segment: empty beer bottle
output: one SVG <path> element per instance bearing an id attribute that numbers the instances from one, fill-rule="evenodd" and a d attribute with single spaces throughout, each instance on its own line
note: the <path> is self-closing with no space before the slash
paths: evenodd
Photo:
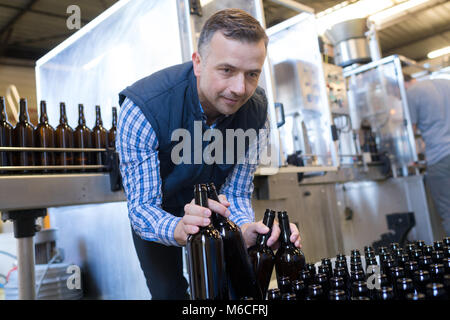
<path id="1" fill-rule="evenodd" d="M 345 291 L 346 290 L 346 286 L 343 277 L 335 276 L 330 279 L 330 289 L 333 290 L 341 290 Z"/>
<path id="2" fill-rule="evenodd" d="M 447 257 L 442 260 L 442 264 L 444 265 L 445 273 L 446 274 L 450 274 L 450 258 Z"/>
<path id="3" fill-rule="evenodd" d="M 64 102 L 60 102 L 60 120 L 55 132 L 55 146 L 58 148 L 73 148 L 73 129 L 69 126 L 66 113 L 66 107 Z M 73 153 L 66 151 L 56 153 L 55 164 L 61 166 L 68 166 L 73 165 Z M 67 169 L 63 169 L 62 172 L 67 172 Z"/>
<path id="4" fill-rule="evenodd" d="M 285 293 L 284 295 L 283 293 L 281 300 L 297 300 L 297 298 L 295 294 L 293 293 Z"/>
<path id="5" fill-rule="evenodd" d="M 45 148 L 51 148 L 55 147 L 55 131 L 53 127 L 49 124 L 45 101 L 40 101 L 40 119 L 38 124 L 35 130 L 35 141 L 36 147 Z M 42 166 L 51 166 L 55 164 L 54 156 L 54 152 L 47 152 L 38 152 L 36 159 L 36 164 Z M 51 171 L 48 169 L 43 169 L 44 173 Z"/>
<path id="6" fill-rule="evenodd" d="M 419 267 L 417 262 L 415 261 L 409 261 L 405 263 L 405 268 L 404 266 L 405 271 L 405 275 L 409 278 L 413 279 L 414 275 L 414 272 L 419 270 Z"/>
<path id="7" fill-rule="evenodd" d="M 435 251 L 440 250 L 442 250 L 444 245 L 443 241 L 435 241 L 434 240 L 433 245 Z"/>
<path id="8" fill-rule="evenodd" d="M 96 108 L 96 120 L 94 128 L 92 130 L 92 148 L 102 149 L 107 148 L 108 144 L 108 132 L 103 126 L 101 115 L 100 105 L 99 107 L 97 104 Z M 94 160 L 93 164 L 98 165 L 106 165 L 106 156 L 105 152 L 95 152 L 93 156 Z M 106 170 L 101 168 L 97 171 L 104 171 Z"/>
<path id="9" fill-rule="evenodd" d="M 92 131 L 86 126 L 86 122 L 84 112 L 84 108 L 83 104 L 79 104 L 78 107 L 79 118 L 78 119 L 78 125 L 74 131 L 74 147 L 81 149 L 91 148 L 92 146 L 91 142 L 92 136 Z M 85 166 L 90 164 L 90 160 L 91 156 L 89 152 L 75 152 L 74 155 L 75 162 L 74 160 L 74 165 L 81 165 Z M 83 169 L 79 170 L 83 172 L 87 170 Z"/>
<path id="10" fill-rule="evenodd" d="M 343 301 L 347 300 L 347 295 L 345 291 L 341 290 L 331 290 L 329 293 L 329 300 L 334 301 Z"/>
<path id="11" fill-rule="evenodd" d="M 443 251 L 441 250 L 435 250 L 432 254 L 432 259 L 433 263 L 439 264 L 442 263 L 445 256 Z M 445 249 L 445 246 L 444 247 Z"/>
<path id="12" fill-rule="evenodd" d="M 192 300 L 224 300 L 228 298 L 228 292 L 225 266 L 223 241 L 218 231 L 213 227 L 212 223 L 206 226 L 200 226 L 198 232 L 188 236 L 186 246 L 189 270 L 190 292 Z M 208 208 L 208 198 L 206 185 L 196 185 L 194 189 L 195 204 L 203 207 Z"/>
<path id="13" fill-rule="evenodd" d="M 254 272 L 240 228 L 231 220 L 217 213 L 212 212 L 211 221 L 213 226 L 220 234 L 223 241 L 227 276 L 230 299 L 239 299 L 244 296 L 249 296 L 255 299 L 263 299 L 263 297 Z M 220 203 L 219 197 L 214 184 L 210 182 L 207 186 L 208 192 L 208 197 L 213 200 Z M 265 278 L 270 270 L 265 270 Z"/>
<path id="14" fill-rule="evenodd" d="M 117 128 L 117 109 L 116 107 L 112 107 L 112 126 L 109 131 L 108 134 L 108 146 L 113 149 L 115 149 L 115 143 Z"/>
<path id="15" fill-rule="evenodd" d="M 447 300 L 447 296 L 446 291 L 443 284 L 441 283 L 430 283 L 426 285 L 426 297 L 431 300 Z"/>
<path id="16" fill-rule="evenodd" d="M 450 246 L 450 237 L 445 237 L 442 241 L 444 244 L 445 245 Z"/>
<path id="17" fill-rule="evenodd" d="M 413 281 L 409 278 L 404 278 L 404 277 L 396 280 L 397 291 L 397 295 L 399 300 L 407 300 L 407 295 L 411 293 L 414 293 L 414 288 Z"/>
<path id="18" fill-rule="evenodd" d="M 12 136 L 13 138 L 13 128 L 7 119 L 6 109 L 4 97 L 0 96 L 0 147 L 12 147 L 13 145 Z M 4 152 L 0 151 L 0 166 L 12 166 L 13 162 L 12 153 L 10 152 Z M 6 169 L 5 171 L 0 170 L 0 173 L 7 173 Z"/>
<path id="19" fill-rule="evenodd" d="M 367 287 L 367 285 L 365 281 L 356 281 L 352 283 L 352 297 L 369 297 L 369 291 Z"/>
<path id="20" fill-rule="evenodd" d="M 310 275 L 313 277 L 315 276 L 316 272 L 316 268 L 314 264 L 312 263 L 308 263 L 306 264 L 305 265 L 305 270 L 309 271 Z"/>
<path id="21" fill-rule="evenodd" d="M 299 279 L 303 281 L 306 287 L 307 287 L 311 284 L 313 284 L 313 278 L 308 270 L 301 270 L 299 273 Z"/>
<path id="22" fill-rule="evenodd" d="M 323 294 L 324 294 L 326 298 L 330 289 L 329 279 L 325 273 L 317 273 L 314 278 L 315 285 L 316 284 L 321 285 L 323 290 Z"/>
<path id="23" fill-rule="evenodd" d="M 430 283 L 431 278 L 429 272 L 426 270 L 419 270 L 414 272 L 414 277 L 413 279 L 415 287 L 419 293 L 420 292 L 426 294 L 426 285 Z"/>
<path id="24" fill-rule="evenodd" d="M 302 251 L 294 246 L 294 245 L 290 240 L 291 232 L 290 228 L 289 219 L 286 211 L 278 212 L 278 216 L 279 224 L 281 232 L 280 236 L 281 242 L 280 246 L 276 253 L 275 266 L 277 277 L 278 278 L 285 276 L 289 277 L 290 281 L 299 280 L 300 272 L 304 268 L 305 264 L 305 257 Z"/>
<path id="25" fill-rule="evenodd" d="M 320 300 L 325 300 L 325 298 L 322 286 L 317 284 L 312 284 L 308 286 L 308 295 L 306 299 L 307 300 L 313 300 L 311 301 Z"/>
<path id="26" fill-rule="evenodd" d="M 439 264 L 435 263 L 437 264 L 431 264 L 429 267 L 429 271 L 432 282 L 441 283 L 443 283 L 445 272 L 445 268 L 443 264 Z"/>
<path id="27" fill-rule="evenodd" d="M 20 101 L 20 106 L 19 121 L 13 131 L 13 138 L 15 147 L 35 147 L 34 138 L 34 129 L 33 125 L 29 122 L 29 118 L 27 108 L 27 100 L 22 98 Z M 34 152 L 26 151 L 21 151 L 15 153 L 14 165 L 19 166 L 34 166 Z M 26 173 L 30 172 L 30 170 L 24 170 L 21 172 Z"/>
<path id="28" fill-rule="evenodd" d="M 271 234 L 270 230 L 267 234 L 259 234 L 257 237 L 255 246 L 250 247 L 248 251 L 259 286 L 262 292 L 262 296 L 265 297 L 269 284 L 275 261 L 275 256 L 271 248 L 267 245 L 267 241 Z M 263 220 L 263 224 L 267 226 L 271 230 L 275 217 L 275 211 L 266 209 Z"/>
<path id="29" fill-rule="evenodd" d="M 273 289 L 269 289 L 267 293 L 267 299 L 270 300 L 280 300 L 281 298 L 281 293 L 279 289 L 277 288 L 271 288 Z"/>
<path id="30" fill-rule="evenodd" d="M 378 300 L 393 300 L 395 299 L 395 295 L 393 290 L 392 287 L 388 286 L 389 287 L 381 287 L 379 291 L 378 289 Z"/>
<path id="31" fill-rule="evenodd" d="M 282 277 L 278 279 L 278 288 L 279 288 L 282 295 L 284 294 L 293 292 L 292 287 L 291 281 L 290 281 L 289 277 Z"/>
<path id="32" fill-rule="evenodd" d="M 323 265 L 323 264 L 318 267 L 318 273 L 324 273 L 326 274 L 328 279 L 330 279 L 331 278 L 333 274 L 332 273 L 331 265 Z"/>
<path id="33" fill-rule="evenodd" d="M 292 289 L 297 298 L 297 300 L 303 300 L 305 299 L 307 294 L 306 289 L 307 289 L 303 281 L 301 280 L 296 280 L 290 285 L 292 285 Z"/>

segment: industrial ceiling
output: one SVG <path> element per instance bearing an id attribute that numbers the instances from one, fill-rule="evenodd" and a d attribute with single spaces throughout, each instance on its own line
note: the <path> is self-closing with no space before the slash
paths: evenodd
<path id="1" fill-rule="evenodd" d="M 66 22 L 69 15 L 66 11 L 69 5 L 76 4 L 81 8 L 81 19 L 82 27 L 116 2 L 116 0 L 16 0 L 0 0 L 0 57 L 19 58 L 23 59 L 36 60 L 56 46 L 76 31 L 67 29 Z M 428 52 L 450 45 L 450 0 L 436 0 L 420 10 L 409 12 L 400 19 L 379 31 L 379 38 L 383 56 L 395 53 L 400 54 L 417 61 L 425 60 Z M 266 22 L 269 27 L 293 16 L 299 13 L 269 0 L 263 0 Z M 316 13 L 320 12 L 339 4 L 344 1 L 299 0 L 297 2 L 313 8 Z M 345 1 L 348 4 L 356 1 Z"/>

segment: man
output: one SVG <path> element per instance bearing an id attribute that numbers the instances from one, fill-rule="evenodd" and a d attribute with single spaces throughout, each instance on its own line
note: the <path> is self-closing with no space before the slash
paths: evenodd
<path id="1" fill-rule="evenodd" d="M 268 129 L 267 101 L 263 90 L 257 86 L 266 55 L 268 38 L 258 21 L 243 11 L 236 9 L 229 9 L 216 12 L 204 25 L 198 43 L 198 51 L 193 53 L 191 62 L 168 68 L 140 80 L 120 93 L 121 108 L 118 122 L 116 147 L 120 155 L 120 167 L 127 199 L 134 243 L 138 257 L 153 299 L 187 299 L 187 282 L 182 273 L 182 252 L 181 247 L 185 245 L 188 235 L 198 232 L 199 228 L 208 224 L 212 210 L 231 219 L 240 226 L 247 246 L 255 244 L 257 233 L 266 233 L 270 230 L 260 222 L 254 222 L 254 213 L 251 206 L 252 182 L 256 164 L 242 163 L 196 163 L 190 160 L 180 164 L 174 164 L 172 152 L 176 143 L 171 140 L 172 133 L 178 129 L 184 129 L 193 136 L 196 123 L 200 123 L 202 132 L 212 128 L 224 133 L 228 130 Z M 193 198 L 193 184 L 214 182 L 220 193 L 220 203 L 210 200 L 208 209 L 195 205 Z M 274 226 L 268 244 L 277 246 L 280 231 L 278 226 Z M 299 233 L 295 225 L 291 224 L 292 233 L 291 240 L 297 247 L 301 247 Z M 206 141 L 202 147 L 182 156 L 196 158 L 206 146 Z M 231 150 L 224 138 L 225 152 Z"/>
<path id="2" fill-rule="evenodd" d="M 450 236 L 450 80 L 442 79 L 438 79 L 418 81 L 407 76 L 405 78 L 405 86 L 407 89 L 407 97 L 411 120 L 415 132 L 418 127 L 421 133 L 425 143 L 425 151 L 427 163 L 427 168 L 425 181 L 429 189 L 437 211 L 442 218 L 442 222 L 446 235 Z"/>

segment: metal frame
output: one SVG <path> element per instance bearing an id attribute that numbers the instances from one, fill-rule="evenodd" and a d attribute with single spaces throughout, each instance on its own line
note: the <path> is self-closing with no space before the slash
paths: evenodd
<path id="1" fill-rule="evenodd" d="M 315 172 L 336 171 L 340 165 L 340 160 L 337 149 L 334 143 L 332 147 L 335 151 L 334 156 L 335 166 L 309 166 L 293 168 L 291 166 L 285 167 L 281 167 L 277 170 L 273 170 L 273 167 L 267 170 L 263 168 L 257 171 L 257 174 L 263 175 L 268 174 L 266 175 L 274 174 L 278 172 Z M 266 29 L 266 33 L 269 38 L 274 35 L 295 25 L 308 18 L 314 15 L 313 11 L 306 10 L 302 10 L 302 13 L 288 19 L 276 25 Z M 321 81 L 325 84 L 324 72 L 322 62 L 318 67 L 318 73 Z M 333 123 L 331 111 L 328 105 L 328 98 L 326 101 L 327 105 L 327 109 L 330 125 Z M 270 50 L 268 54 L 270 57 Z M 321 156 L 319 155 L 313 155 L 316 156 Z M 281 144 L 280 147 L 281 150 Z"/>
<path id="2" fill-rule="evenodd" d="M 410 145 L 413 149 L 413 159 L 416 163 L 418 161 L 418 157 L 415 148 L 414 134 L 413 133 L 406 93 L 404 82 L 403 73 L 401 72 L 402 68 L 402 63 L 410 65 L 415 65 L 414 61 L 411 60 L 399 55 L 392 55 L 376 61 L 348 70 L 344 69 L 344 78 L 359 74 L 368 70 L 377 68 L 378 66 L 390 63 L 394 63 L 397 74 L 399 84 L 401 100 L 402 100 L 403 114 L 404 118 L 407 122 L 406 129 L 408 133 L 408 138 Z"/>

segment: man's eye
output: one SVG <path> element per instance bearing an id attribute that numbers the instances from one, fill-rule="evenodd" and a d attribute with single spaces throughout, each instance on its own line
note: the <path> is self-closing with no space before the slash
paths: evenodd
<path id="1" fill-rule="evenodd" d="M 222 70 L 224 73 L 228 73 L 231 72 L 231 69 L 227 68 L 223 68 Z"/>

